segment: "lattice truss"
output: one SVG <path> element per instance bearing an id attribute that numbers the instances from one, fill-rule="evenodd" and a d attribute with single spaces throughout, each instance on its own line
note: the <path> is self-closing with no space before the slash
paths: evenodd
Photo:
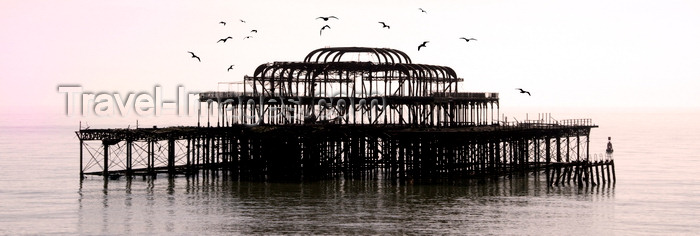
<path id="1" fill-rule="evenodd" d="M 117 171 L 132 169 L 132 170 L 145 169 L 164 168 L 168 166 L 168 143 L 166 139 L 159 141 L 135 141 L 131 142 L 121 141 L 113 145 L 108 145 L 108 156 L 107 169 Z M 83 172 L 87 173 L 92 172 L 100 172 L 104 171 L 104 144 L 100 141 L 83 141 L 82 149 L 83 151 L 83 163 L 81 168 Z M 174 143 L 175 166 L 187 164 L 187 140 L 176 140 Z M 129 150 L 129 145 L 131 145 L 131 152 L 130 159 L 128 154 Z"/>

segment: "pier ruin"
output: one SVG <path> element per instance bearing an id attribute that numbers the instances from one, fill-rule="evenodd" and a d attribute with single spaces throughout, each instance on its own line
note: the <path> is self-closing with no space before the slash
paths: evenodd
<path id="1" fill-rule="evenodd" d="M 222 91 L 199 93 L 199 100 L 208 114 L 216 112 L 215 119 L 192 126 L 125 129 L 81 129 L 75 132 L 80 141 L 80 176 L 97 175 L 108 177 L 166 174 L 171 175 L 190 175 L 205 171 L 218 171 L 241 179 L 271 181 L 299 181 L 338 178 L 380 178 L 400 180 L 425 181 L 491 177 L 520 173 L 544 174 L 551 185 L 567 184 L 590 185 L 615 183 L 614 162 L 611 155 L 599 158 L 590 157 L 589 136 L 591 129 L 598 126 L 589 119 L 556 120 L 544 114 L 535 120 L 508 122 L 501 120 L 498 93 L 458 91 L 458 83 L 464 81 L 448 66 L 414 64 L 407 54 L 399 50 L 382 48 L 340 47 L 316 49 L 299 62 L 275 62 L 259 65 L 251 76 L 245 76 L 241 87 L 234 91 Z"/>

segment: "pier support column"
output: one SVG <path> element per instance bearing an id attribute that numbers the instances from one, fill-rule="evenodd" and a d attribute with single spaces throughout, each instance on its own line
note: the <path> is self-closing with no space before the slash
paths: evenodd
<path id="1" fill-rule="evenodd" d="M 590 162 L 590 135 L 586 135 L 586 161 Z"/>
<path id="2" fill-rule="evenodd" d="M 81 138 L 79 142 L 80 144 L 80 149 L 79 153 L 80 159 L 80 175 L 81 181 L 84 177 L 83 162 L 83 148 L 84 142 Z"/>
<path id="3" fill-rule="evenodd" d="M 127 140 L 126 145 L 126 175 L 129 176 L 132 174 L 132 151 L 132 147 L 133 141 L 131 140 Z"/>
<path id="4" fill-rule="evenodd" d="M 168 140 L 168 174 L 170 175 L 174 175 L 175 169 L 175 140 L 171 138 L 171 139 Z"/>
<path id="5" fill-rule="evenodd" d="M 109 149 L 109 144 L 104 141 L 103 142 L 103 153 L 104 151 L 103 160 L 104 161 L 103 168 L 103 176 L 104 178 L 108 178 L 108 166 L 109 162 L 108 159 L 109 153 L 108 155 Z"/>
<path id="6" fill-rule="evenodd" d="M 610 163 L 610 167 L 608 168 L 612 168 L 612 174 L 613 182 L 616 182 L 615 170 L 614 165 L 614 160 L 611 160 Z"/>
<path id="7" fill-rule="evenodd" d="M 154 153 L 155 152 L 154 147 L 155 141 L 151 140 L 148 140 L 147 143 L 148 148 L 147 155 L 147 169 L 149 174 L 155 174 L 154 171 L 154 158 L 155 160 Z"/>
<path id="8" fill-rule="evenodd" d="M 192 142 L 191 138 L 189 138 L 187 139 L 186 154 L 186 164 L 188 168 L 190 167 L 191 163 L 191 148 Z"/>

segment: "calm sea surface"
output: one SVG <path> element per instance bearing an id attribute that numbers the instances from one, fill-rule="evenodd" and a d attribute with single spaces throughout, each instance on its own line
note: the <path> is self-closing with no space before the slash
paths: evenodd
<path id="1" fill-rule="evenodd" d="M 577 114 L 561 118 L 591 118 L 601 127 L 591 130 L 591 153 L 604 152 L 607 136 L 612 136 L 615 147 L 617 182 L 613 187 L 578 188 L 573 186 L 548 187 L 543 178 L 529 177 L 500 178 L 494 181 L 433 185 L 405 185 L 382 181 L 356 181 L 340 180 L 306 183 L 260 183 L 235 181 L 222 176 L 179 177 L 172 179 L 161 177 L 154 180 L 145 180 L 141 178 L 104 181 L 98 176 L 79 181 L 78 141 L 74 133 L 78 125 L 55 124 L 45 118 L 20 122 L 17 115 L 2 115 L 0 127 L 0 235 L 32 234 L 87 234 L 91 235 L 140 234 L 212 235 L 227 234 L 457 234 L 543 235 L 698 235 L 700 231 L 700 111 L 668 111 L 667 112 L 612 111 Z"/>

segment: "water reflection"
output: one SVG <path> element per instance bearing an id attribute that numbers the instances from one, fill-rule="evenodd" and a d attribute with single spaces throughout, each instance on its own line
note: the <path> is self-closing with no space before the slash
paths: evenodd
<path id="1" fill-rule="evenodd" d="M 221 173 L 204 173 L 188 177 L 170 178 L 164 176 L 104 181 L 89 180 L 82 182 L 79 194 L 80 229 L 85 233 L 145 233 L 162 232 L 228 234 L 232 233 L 253 234 L 396 234 L 445 234 L 471 232 L 529 234 L 542 230 L 532 221 L 545 220 L 551 223 L 551 229 L 561 228 L 569 232 L 591 232 L 587 227 L 606 225 L 605 219 L 613 216 L 613 208 L 600 207 L 600 202 L 609 202 L 614 196 L 614 187 L 598 185 L 581 188 L 574 186 L 548 186 L 543 176 L 522 175 L 480 180 L 437 183 L 418 183 L 377 180 L 351 180 L 343 179 L 297 183 L 245 182 Z M 582 222 L 569 222 L 573 213 Z"/>

